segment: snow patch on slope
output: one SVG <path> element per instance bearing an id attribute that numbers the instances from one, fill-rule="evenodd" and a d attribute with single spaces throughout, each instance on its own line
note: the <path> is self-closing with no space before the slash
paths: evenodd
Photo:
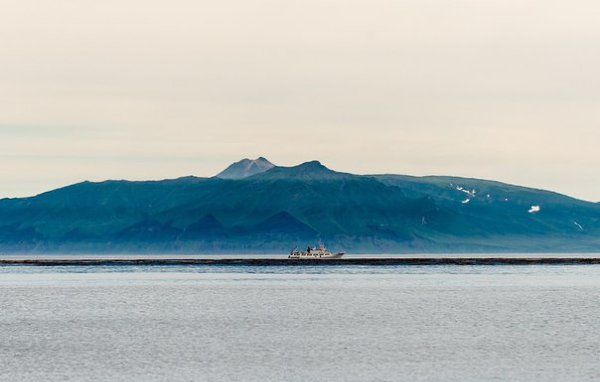
<path id="1" fill-rule="evenodd" d="M 461 203 L 464 204 L 468 204 L 472 199 L 476 197 L 476 195 L 477 191 L 475 189 L 469 190 L 459 185 L 455 185 L 451 183 L 450 186 L 454 188 L 458 191 L 460 191 L 466 194 L 466 199 L 462 200 Z"/>

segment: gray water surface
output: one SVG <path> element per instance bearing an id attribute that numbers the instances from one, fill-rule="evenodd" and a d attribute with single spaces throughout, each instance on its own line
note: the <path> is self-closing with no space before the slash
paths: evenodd
<path id="1" fill-rule="evenodd" d="M 60 267 L 0 266 L 0 381 L 367 381 L 596 380 L 600 379 L 600 265 L 581 266 L 356 266 L 258 267 L 240 266 Z"/>

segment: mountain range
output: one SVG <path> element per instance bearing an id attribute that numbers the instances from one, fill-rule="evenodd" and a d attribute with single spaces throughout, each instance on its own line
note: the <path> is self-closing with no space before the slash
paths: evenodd
<path id="1" fill-rule="evenodd" d="M 322 241 L 334 250 L 352 252 L 581 252 L 600 251 L 600 204 L 580 200 L 556 193 L 485 180 L 451 177 L 417 177 L 401 175 L 357 175 L 334 171 L 315 160 L 292 167 L 276 166 L 263 157 L 254 160 L 246 159 L 235 163 L 216 176 L 204 178 L 194 176 L 158 181 L 123 181 L 83 182 L 31 197 L 0 200 L 0 252 L 29 252 L 146 253 L 150 252 L 191 253 L 287 252 L 296 246 L 302 247 Z"/>

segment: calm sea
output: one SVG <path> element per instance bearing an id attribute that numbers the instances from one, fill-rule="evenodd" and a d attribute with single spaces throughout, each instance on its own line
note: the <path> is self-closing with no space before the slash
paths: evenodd
<path id="1" fill-rule="evenodd" d="M 600 265 L 530 266 L 349 266 L 263 267 L 237 266 L 60 267 L 0 266 L 0 381 L 400 381 L 465 381 L 504 380 L 509 381 L 600 380 Z"/>

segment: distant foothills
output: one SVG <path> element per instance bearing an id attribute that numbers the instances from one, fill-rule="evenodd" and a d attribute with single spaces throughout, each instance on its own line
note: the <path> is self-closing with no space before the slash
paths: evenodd
<path id="1" fill-rule="evenodd" d="M 333 250 L 358 253 L 477 252 L 577 252 L 600 251 L 600 204 L 575 199 L 561 194 L 484 180 L 449 177 L 418 177 L 399 175 L 357 175 L 332 171 L 316 160 L 291 167 L 276 166 L 263 157 L 253 160 L 247 159 L 234 163 L 218 175 L 209 178 L 189 177 L 158 181 L 127 181 L 83 182 L 32 197 L 0 200 L 0 253 L 286 253 L 296 246 L 304 246 L 321 241 Z"/>

